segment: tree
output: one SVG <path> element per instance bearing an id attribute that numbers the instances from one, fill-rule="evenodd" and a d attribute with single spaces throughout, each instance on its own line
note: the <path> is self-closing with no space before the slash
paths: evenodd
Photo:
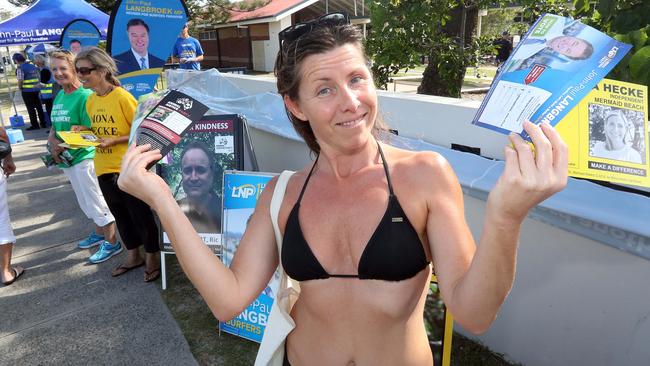
<path id="1" fill-rule="evenodd" d="M 600 0 L 596 2 L 592 2 L 585 0 L 574 0 L 574 16 L 584 22 L 608 34 L 618 40 L 633 45 L 633 48 L 608 76 L 613 79 L 644 85 L 650 85 L 650 3 L 646 0 Z"/>
<path id="2" fill-rule="evenodd" d="M 379 0 L 371 2 L 370 9 L 372 27 L 366 44 L 373 61 L 372 69 L 378 86 L 384 89 L 391 76 L 403 69 L 413 68 L 420 63 L 423 57 L 427 57 L 429 61 L 423 74 L 423 78 L 417 93 L 459 97 L 466 67 L 476 64 L 478 50 L 486 47 L 484 40 L 474 38 L 478 8 L 488 1 L 477 0 Z"/>

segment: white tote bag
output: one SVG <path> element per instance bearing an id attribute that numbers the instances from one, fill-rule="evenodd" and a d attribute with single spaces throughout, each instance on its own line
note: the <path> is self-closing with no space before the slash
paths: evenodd
<path id="1" fill-rule="evenodd" d="M 284 358 L 285 344 L 286 337 L 295 327 L 295 323 L 290 314 L 290 310 L 297 299 L 300 292 L 299 284 L 288 277 L 285 273 L 280 260 L 279 266 L 280 274 L 280 283 L 277 295 L 271 309 L 268 321 L 256 359 L 255 366 L 282 366 Z M 279 177 L 271 200 L 270 209 L 270 213 L 273 225 L 278 250 L 279 258 L 281 257 L 282 239 L 278 224 L 278 215 L 284 196 L 289 178 L 293 175 L 293 171 L 283 171 Z"/>

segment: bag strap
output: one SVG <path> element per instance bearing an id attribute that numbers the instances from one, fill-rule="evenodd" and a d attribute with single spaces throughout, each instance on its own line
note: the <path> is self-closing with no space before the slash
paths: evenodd
<path id="1" fill-rule="evenodd" d="M 282 238 L 279 227 L 278 222 L 278 218 L 279 212 L 285 193 L 288 182 L 290 178 L 295 172 L 294 171 L 284 170 L 280 175 L 276 183 L 270 205 L 270 212 L 277 245 L 278 249 L 278 254 L 281 255 L 282 243 Z"/>

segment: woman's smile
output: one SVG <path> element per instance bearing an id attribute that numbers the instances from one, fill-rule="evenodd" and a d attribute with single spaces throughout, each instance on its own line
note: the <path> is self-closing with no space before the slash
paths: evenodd
<path id="1" fill-rule="evenodd" d="M 340 122 L 336 123 L 337 126 L 347 128 L 353 128 L 363 124 L 365 122 L 365 118 L 367 115 L 367 113 L 364 113 L 364 114 L 352 120 Z"/>

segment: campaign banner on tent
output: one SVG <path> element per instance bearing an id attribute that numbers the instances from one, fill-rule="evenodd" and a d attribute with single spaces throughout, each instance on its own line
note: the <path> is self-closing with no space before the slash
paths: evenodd
<path id="1" fill-rule="evenodd" d="M 650 188 L 650 157 L 648 125 L 648 86 L 604 79 L 555 127 L 569 146 L 569 176 Z"/>
<path id="2" fill-rule="evenodd" d="M 60 47 L 71 52 L 76 55 L 82 47 L 93 46 L 98 46 L 101 36 L 99 29 L 91 22 L 85 19 L 75 19 L 65 26 L 60 39 Z"/>
<path id="3" fill-rule="evenodd" d="M 106 37 L 109 19 L 108 15 L 82 0 L 38 0 L 20 14 L 0 23 L 0 46 L 40 43 L 50 43 L 59 42 L 65 26 L 73 20 L 78 19 L 86 19 L 97 26 L 101 32 L 102 38 Z"/>
<path id="4" fill-rule="evenodd" d="M 137 0 L 120 0 L 116 4 L 111 14 L 108 36 L 107 49 L 114 59 L 118 68 L 119 78 L 123 87 L 137 98 L 141 95 L 151 92 L 171 52 L 180 32 L 187 21 L 188 13 L 185 3 L 181 0 L 163 0 L 154 2 Z"/>
<path id="5" fill-rule="evenodd" d="M 271 173 L 227 171 L 224 174 L 223 187 L 224 196 L 223 205 L 223 250 L 222 261 L 226 266 L 230 266 L 235 252 L 246 228 L 248 221 L 254 210 L 258 199 L 268 182 L 275 174 Z M 273 302 L 278 289 L 280 280 L 277 270 L 264 290 L 241 314 L 227 322 L 220 322 L 219 327 L 222 331 L 260 343 L 265 329 Z"/>

